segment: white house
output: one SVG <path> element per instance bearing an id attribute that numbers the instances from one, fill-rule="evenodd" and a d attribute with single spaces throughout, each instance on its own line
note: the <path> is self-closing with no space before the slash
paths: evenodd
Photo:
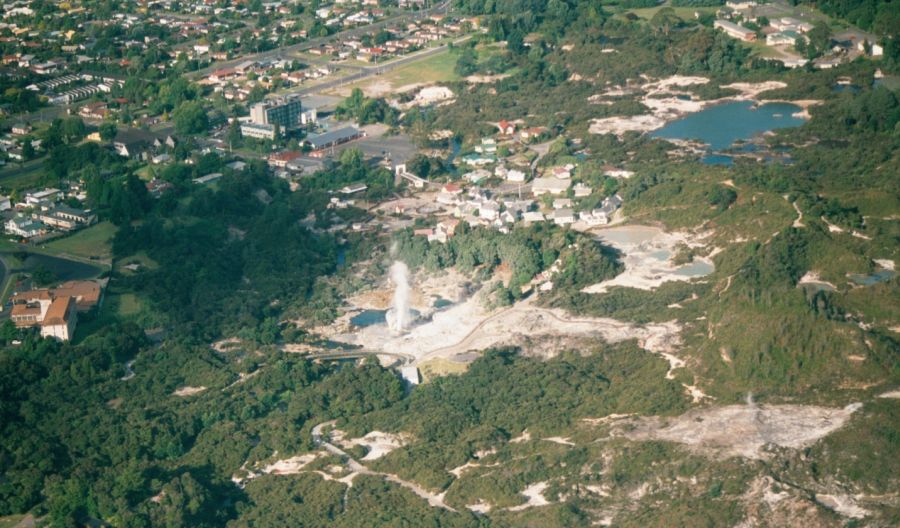
<path id="1" fill-rule="evenodd" d="M 561 179 L 570 179 L 572 176 L 573 165 L 567 165 L 565 166 L 552 168 L 550 172 L 555 177 Z"/>
<path id="2" fill-rule="evenodd" d="M 564 194 L 568 189 L 571 183 L 570 180 L 559 179 L 554 177 L 543 177 L 537 178 L 532 182 L 532 192 L 534 196 L 540 196 L 549 193 L 555 195 Z"/>
<path id="3" fill-rule="evenodd" d="M 47 231 L 47 226 L 33 218 L 17 216 L 6 221 L 5 228 L 7 232 L 25 238 L 29 238 L 43 234 Z"/>
<path id="4" fill-rule="evenodd" d="M 507 170 L 506 176 L 506 180 L 511 182 L 522 183 L 526 181 L 527 177 L 526 172 L 515 169 Z"/>
<path id="5" fill-rule="evenodd" d="M 546 220 L 542 212 L 536 211 L 525 211 L 522 216 L 524 221 L 527 223 L 537 222 Z"/>
<path id="6" fill-rule="evenodd" d="M 37 205 L 46 200 L 51 201 L 56 199 L 60 195 L 61 191 L 55 188 L 46 188 L 40 191 L 31 191 L 26 194 L 25 199 L 26 197 L 25 203 L 29 206 Z"/>
<path id="7" fill-rule="evenodd" d="M 590 226 L 604 225 L 609 223 L 609 218 L 601 209 L 595 209 L 591 211 L 580 212 L 580 219 Z"/>
<path id="8" fill-rule="evenodd" d="M 554 223 L 558 225 L 565 225 L 573 223 L 576 221 L 575 214 L 573 210 L 568 208 L 553 210 L 552 216 Z"/>
<path id="9" fill-rule="evenodd" d="M 469 172 L 464 175 L 464 179 L 472 183 L 476 183 L 484 179 L 491 177 L 491 173 L 489 171 L 482 169 L 477 169 L 477 170 Z"/>
<path id="10" fill-rule="evenodd" d="M 558 198 L 554 199 L 552 205 L 553 209 L 559 209 L 572 208 L 573 204 L 572 200 L 568 198 Z"/>
<path id="11" fill-rule="evenodd" d="M 579 182 L 573 187 L 574 197 L 579 198 L 589 196 L 592 192 L 591 188 L 585 184 Z"/>

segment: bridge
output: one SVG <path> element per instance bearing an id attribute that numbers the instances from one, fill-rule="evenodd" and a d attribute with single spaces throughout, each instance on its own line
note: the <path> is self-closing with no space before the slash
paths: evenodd
<path id="1" fill-rule="evenodd" d="M 279 347 L 281 351 L 295 353 L 301 353 L 305 358 L 329 361 L 347 359 L 357 359 L 375 356 L 383 356 L 395 359 L 403 366 L 409 365 L 416 359 L 412 355 L 403 353 L 371 350 L 363 349 L 337 349 L 313 351 L 308 351 L 304 348 L 302 349 L 290 344 L 286 344 Z"/>

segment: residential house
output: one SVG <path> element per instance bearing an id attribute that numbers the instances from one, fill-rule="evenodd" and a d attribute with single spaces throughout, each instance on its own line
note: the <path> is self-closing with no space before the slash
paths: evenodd
<path id="1" fill-rule="evenodd" d="M 551 215 L 553 220 L 555 224 L 560 225 L 565 225 L 569 224 L 574 223 L 576 219 L 574 211 L 571 208 L 555 209 Z"/>
<path id="2" fill-rule="evenodd" d="M 491 154 L 472 153 L 462 156 L 461 160 L 464 164 L 472 166 L 483 166 L 495 163 L 497 159 L 495 155 Z"/>
<path id="3" fill-rule="evenodd" d="M 491 221 L 498 219 L 500 214 L 500 204 L 494 201 L 491 200 L 480 203 L 478 207 L 478 217 Z"/>
<path id="4" fill-rule="evenodd" d="M 506 120 L 502 120 L 497 123 L 497 127 L 500 134 L 503 135 L 510 136 L 514 134 L 516 129 L 516 124 L 512 122 Z"/>
<path id="5" fill-rule="evenodd" d="M 585 211 L 580 213 L 580 219 L 589 226 L 605 225 L 609 223 L 609 218 L 607 214 L 600 209 L 594 209 L 591 211 Z"/>
<path id="6" fill-rule="evenodd" d="M 512 169 L 507 172 L 506 176 L 506 180 L 511 182 L 518 183 L 522 183 L 526 181 L 527 177 L 526 172 L 515 169 Z"/>
<path id="7" fill-rule="evenodd" d="M 558 209 L 573 208 L 573 201 L 568 198 L 558 198 L 553 200 L 552 205 L 553 209 Z"/>
<path id="8" fill-rule="evenodd" d="M 538 140 L 538 139 L 549 131 L 546 127 L 531 127 L 522 130 L 519 134 L 520 140 L 524 142 L 530 142 Z"/>
<path id="9" fill-rule="evenodd" d="M 574 165 L 568 164 L 561 167 L 554 167 L 549 171 L 553 176 L 559 179 L 570 179 L 572 176 L 572 172 L 574 169 Z"/>
<path id="10" fill-rule="evenodd" d="M 491 172 L 484 169 L 478 169 L 467 173 L 462 177 L 466 180 L 472 183 L 477 183 L 482 180 L 491 177 Z"/>
<path id="11" fill-rule="evenodd" d="M 155 178 L 147 183 L 146 187 L 150 195 L 155 198 L 159 198 L 167 191 L 173 188 L 173 185 L 169 182 Z"/>
<path id="12" fill-rule="evenodd" d="M 79 110 L 79 115 L 87 119 L 102 120 L 109 116 L 109 110 L 105 102 L 93 102 L 83 105 Z"/>
<path id="13" fill-rule="evenodd" d="M 566 193 L 572 181 L 553 177 L 541 177 L 533 180 L 532 185 L 532 192 L 534 196 L 540 196 L 549 193 L 554 195 L 558 195 Z"/>
<path id="14" fill-rule="evenodd" d="M 573 188 L 574 196 L 577 198 L 581 198 L 586 197 L 592 194 L 592 189 L 587 185 L 583 183 L 579 182 L 579 183 L 575 184 Z"/>
<path id="15" fill-rule="evenodd" d="M 116 152 L 121 156 L 131 158 L 145 157 L 145 156 L 152 146 L 155 138 L 151 133 L 138 129 L 119 129 L 113 142 L 113 146 Z"/>
<path id="16" fill-rule="evenodd" d="M 303 153 L 299 151 L 283 151 L 279 152 L 273 153 L 268 156 L 268 164 L 273 167 L 282 168 L 286 168 L 288 163 L 291 161 L 302 157 Z"/>
<path id="17" fill-rule="evenodd" d="M 625 179 L 630 178 L 634 174 L 633 172 L 610 165 L 603 166 L 604 175 L 610 177 L 614 178 Z"/>
<path id="18" fill-rule="evenodd" d="M 497 144 L 495 139 L 491 138 L 483 138 L 480 145 L 475 146 L 474 149 L 477 153 L 493 154 L 497 152 Z"/>
<path id="19" fill-rule="evenodd" d="M 545 220 L 544 214 L 539 211 L 527 211 L 522 213 L 522 217 L 524 222 L 529 223 L 540 222 Z"/>
<path id="20" fill-rule="evenodd" d="M 30 238 L 42 235 L 48 231 L 48 227 L 40 222 L 29 217 L 21 216 L 17 216 L 7 220 L 4 225 L 7 232 L 23 238 Z"/>

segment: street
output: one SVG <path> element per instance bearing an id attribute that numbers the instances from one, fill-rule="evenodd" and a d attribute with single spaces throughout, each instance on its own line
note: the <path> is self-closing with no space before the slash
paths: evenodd
<path id="1" fill-rule="evenodd" d="M 189 78 L 198 78 L 203 77 L 219 69 L 228 68 L 249 60 L 259 60 L 276 57 L 282 57 L 296 52 L 300 52 L 315 48 L 333 41 L 357 37 L 383 28 L 387 26 L 408 21 L 421 19 L 436 13 L 449 11 L 450 0 L 445 1 L 429 9 L 409 13 L 377 22 L 364 26 L 353 28 L 324 37 L 315 38 L 302 43 L 253 54 L 245 54 L 238 58 L 214 63 L 207 67 L 188 74 Z"/>

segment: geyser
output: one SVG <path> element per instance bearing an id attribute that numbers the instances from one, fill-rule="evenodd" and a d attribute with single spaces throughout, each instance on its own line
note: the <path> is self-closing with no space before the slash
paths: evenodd
<path id="1" fill-rule="evenodd" d="M 390 269 L 390 276 L 395 288 L 391 308 L 386 315 L 386 320 L 390 329 L 397 334 L 402 333 L 409 328 L 411 320 L 409 305 L 410 290 L 409 281 L 409 271 L 407 265 L 400 261 L 395 261 Z"/>

